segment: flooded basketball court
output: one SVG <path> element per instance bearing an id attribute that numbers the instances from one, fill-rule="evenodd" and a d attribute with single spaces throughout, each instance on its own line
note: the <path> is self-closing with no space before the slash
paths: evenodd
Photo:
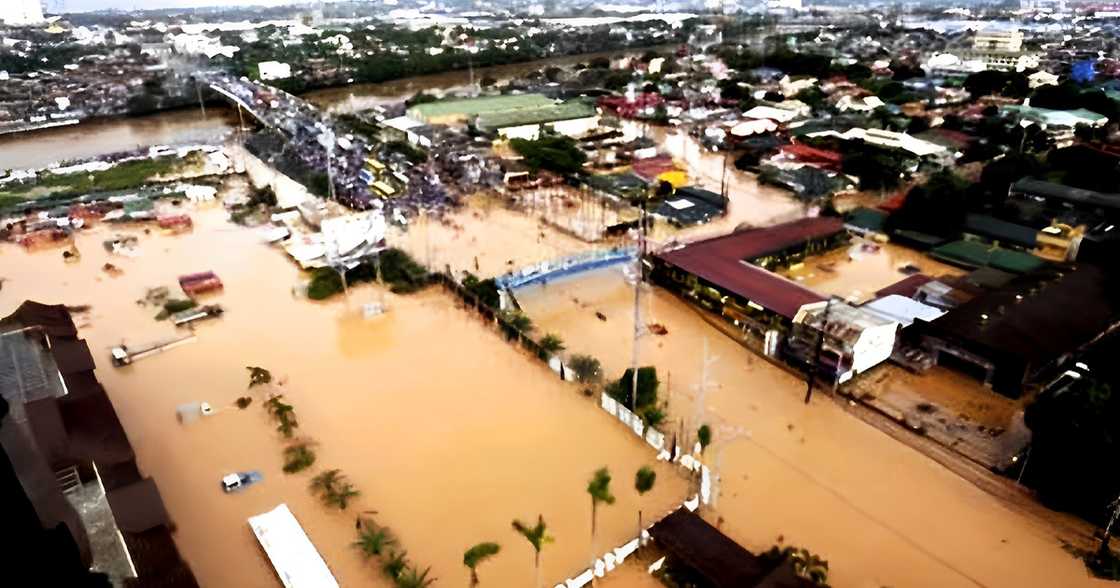
<path id="1" fill-rule="evenodd" d="M 667 335 L 643 335 L 640 344 L 640 364 L 657 366 L 663 390 L 668 388 L 670 422 L 690 432 L 698 419 L 713 426 L 714 440 L 704 459 L 720 476 L 724 487 L 716 508 L 705 515 L 743 546 L 757 553 L 779 541 L 807 548 L 829 560 L 831 585 L 860 587 L 1033 586 L 1040 587 L 1105 585 L 1088 577 L 1081 563 L 1064 551 L 1052 527 L 1040 519 L 1027 516 L 926 457 L 853 416 L 819 390 L 811 405 L 804 405 L 805 382 L 748 351 L 716 330 L 683 301 L 656 287 L 642 296 L 643 322 L 665 325 Z M 516 298 L 541 330 L 560 334 L 571 350 L 600 358 L 607 377 L 617 377 L 631 362 L 633 289 L 618 267 L 582 274 L 519 290 Z M 707 388 L 701 396 L 699 384 L 705 380 L 705 363 Z"/>
<path id="2" fill-rule="evenodd" d="M 479 569 L 485 585 L 532 586 L 532 549 L 511 527 L 511 521 L 543 515 L 556 542 L 543 548 L 541 577 L 549 585 L 580 572 L 591 561 L 590 504 L 585 485 L 595 468 L 609 467 L 617 503 L 599 509 L 598 554 L 635 536 L 639 507 L 649 516 L 673 509 L 685 495 L 687 484 L 672 467 L 655 464 L 653 451 L 543 365 L 514 348 L 437 288 L 404 298 L 383 293 L 371 286 L 351 289 L 350 298 L 319 304 L 291 297 L 291 289 L 302 277 L 282 253 L 260 243 L 255 233 L 228 223 L 220 207 L 196 212 L 194 232 L 177 236 L 147 234 L 141 229 L 100 226 L 78 234 L 79 263 L 65 263 L 58 248 L 29 253 L 13 245 L 0 245 L 0 313 L 7 314 L 24 300 L 93 306 L 88 314 L 76 316 L 144 472 L 155 479 L 177 528 L 174 538 L 203 586 L 274 586 L 280 584 L 246 524 L 247 517 L 287 503 L 342 585 L 389 585 L 373 562 L 365 562 L 353 547 L 356 515 L 366 513 L 393 531 L 413 563 L 430 567 L 440 586 L 466 585 L 469 575 L 461 563 L 463 550 L 480 541 L 500 542 L 503 552 Z M 122 368 L 110 367 L 108 348 L 123 342 L 137 344 L 174 335 L 175 327 L 153 319 L 156 309 L 136 303 L 150 286 L 172 286 L 177 275 L 213 269 L 226 284 L 222 293 L 205 297 L 226 307 L 224 318 L 198 326 L 196 341 Z M 261 388 L 247 392 L 247 365 L 267 367 L 300 421 L 296 436 L 311 439 L 319 459 L 310 471 L 292 475 L 281 473 L 283 443 L 261 405 Z M 307 491 L 313 472 L 339 467 L 362 493 L 346 512 L 328 510 Z M 227 472 L 261 470 L 265 480 L 235 495 L 223 494 L 217 481 Z M 112 256 L 100 243 L 118 232 L 138 236 L 138 257 Z M 176 422 L 176 406 L 201 400 L 213 405 L 217 413 L 186 425 Z M 655 490 L 640 498 L 632 488 L 636 469 L 654 464 L 658 473 Z M 367 321 L 357 317 L 359 303 L 384 299 L 391 312 Z M 248 393 L 256 399 L 246 410 L 235 408 L 235 399 Z M 111 276 L 102 269 L 107 261 L 121 270 Z"/>

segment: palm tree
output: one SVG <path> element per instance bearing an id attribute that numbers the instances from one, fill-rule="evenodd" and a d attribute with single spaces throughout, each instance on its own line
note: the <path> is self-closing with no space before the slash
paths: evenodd
<path id="1" fill-rule="evenodd" d="M 337 469 L 331 469 L 322 472 L 314 477 L 311 481 L 310 486 L 311 490 L 316 493 L 324 493 L 334 488 L 342 478 L 341 470 Z"/>
<path id="2" fill-rule="evenodd" d="M 361 494 L 345 478 L 337 468 L 323 472 L 313 478 L 310 485 L 312 492 L 320 496 L 321 500 L 328 506 L 334 506 L 342 510 L 347 508 L 351 499 Z"/>
<path id="3" fill-rule="evenodd" d="M 470 569 L 471 576 L 470 581 L 472 587 L 479 585 L 479 580 L 476 568 L 480 563 L 497 554 L 500 550 L 500 545 L 492 542 L 484 542 L 475 545 L 470 548 L 464 553 L 463 560 L 464 565 Z"/>
<path id="4" fill-rule="evenodd" d="M 599 503 L 603 503 L 609 505 L 615 503 L 615 497 L 610 492 L 609 486 L 611 481 L 611 476 L 608 470 L 604 467 L 595 472 L 587 487 L 587 491 L 591 498 L 592 507 L 591 514 L 591 559 L 593 563 L 595 559 L 595 543 L 597 519 L 597 508 Z"/>
<path id="5" fill-rule="evenodd" d="M 431 568 L 425 568 L 422 572 L 412 566 L 408 566 L 396 579 L 396 585 L 400 588 L 425 588 L 435 582 L 435 578 L 427 578 Z"/>
<path id="6" fill-rule="evenodd" d="M 342 482 L 336 487 L 328 491 L 323 498 L 325 503 L 331 506 L 335 506 L 340 510 L 344 510 L 348 507 L 350 500 L 360 495 L 360 492 L 347 482 Z"/>
<path id="7" fill-rule="evenodd" d="M 280 403 L 275 407 L 274 416 L 279 423 L 276 429 L 286 438 L 292 438 L 294 429 L 298 427 L 298 423 L 296 419 L 293 406 L 285 403 Z"/>
<path id="8" fill-rule="evenodd" d="M 533 548 L 535 553 L 535 586 L 540 587 L 540 553 L 543 546 L 554 541 L 553 537 L 547 535 L 547 527 L 543 519 L 543 515 L 539 515 L 537 525 L 530 527 L 520 521 L 515 519 L 512 523 L 513 528 L 519 533 L 526 538 Z"/>
<path id="9" fill-rule="evenodd" d="M 645 494 L 653 488 L 656 478 L 656 472 L 648 466 L 643 466 L 637 472 L 635 478 L 635 488 L 638 492 L 640 496 Z M 642 511 L 639 507 L 638 516 L 638 529 L 639 545 L 641 545 L 641 540 L 643 527 L 642 522 Z"/>
<path id="10" fill-rule="evenodd" d="M 271 382 L 272 378 L 271 373 L 266 369 L 258 367 L 248 366 L 246 368 L 250 373 L 249 389 L 257 385 L 267 384 Z"/>
<path id="11" fill-rule="evenodd" d="M 400 577 L 407 566 L 407 552 L 393 550 L 388 556 L 382 564 L 382 570 L 386 576 L 390 577 L 394 582 Z"/>
<path id="12" fill-rule="evenodd" d="M 704 424 L 697 430 L 697 438 L 701 448 L 701 455 L 711 442 L 711 437 L 712 435 L 710 425 Z"/>
<path id="13" fill-rule="evenodd" d="M 395 543 L 387 528 L 383 527 L 379 527 L 372 524 L 364 525 L 359 532 L 359 539 L 351 545 L 359 548 L 365 558 L 372 556 L 380 556 L 389 547 Z"/>

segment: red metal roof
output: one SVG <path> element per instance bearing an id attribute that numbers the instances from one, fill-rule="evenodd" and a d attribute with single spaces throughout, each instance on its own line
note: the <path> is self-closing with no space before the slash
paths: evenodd
<path id="1" fill-rule="evenodd" d="M 810 240 L 827 237 L 843 230 L 843 220 L 831 217 L 819 217 L 802 219 L 762 229 L 751 229 L 690 244 L 682 248 L 657 255 L 661 260 L 788 318 L 792 318 L 803 304 L 825 301 L 824 297 L 790 280 L 744 261 L 781 250 Z"/>
<path id="2" fill-rule="evenodd" d="M 908 276 L 905 278 L 876 292 L 876 297 L 881 298 L 886 296 L 895 294 L 907 297 L 912 298 L 919 288 L 933 279 L 929 276 L 920 273 Z"/>

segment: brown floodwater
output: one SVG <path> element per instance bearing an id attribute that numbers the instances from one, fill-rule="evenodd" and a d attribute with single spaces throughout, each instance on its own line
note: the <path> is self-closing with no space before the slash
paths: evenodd
<path id="1" fill-rule="evenodd" d="M 615 504 L 600 509 L 598 553 L 621 544 L 636 533 L 638 511 L 666 513 L 685 496 L 687 484 L 673 468 L 657 463 L 657 488 L 640 498 L 632 487 L 633 474 L 641 465 L 654 465 L 654 452 L 567 383 L 562 383 L 546 367 L 510 346 L 438 289 L 400 298 L 370 286 L 351 289 L 350 298 L 321 304 L 293 298 L 291 289 L 302 277 L 281 251 L 264 246 L 252 231 L 228 223 L 221 208 L 196 211 L 194 232 L 183 235 L 144 234 L 141 229 L 98 226 L 77 236 L 81 262 L 65 263 L 57 247 L 29 253 L 11 244 L 0 244 L 0 314 L 10 313 L 24 300 L 93 306 L 81 329 L 145 474 L 155 478 L 177 528 L 175 539 L 202 586 L 278 586 L 277 580 L 245 520 L 286 502 L 343 586 L 387 584 L 371 562 L 364 562 L 352 547 L 356 514 L 367 511 L 394 532 L 413 561 L 430 567 L 440 586 L 466 585 L 469 576 L 461 563 L 463 550 L 480 541 L 499 541 L 503 552 L 480 568 L 483 581 L 490 586 L 532 586 L 532 548 L 511 529 L 511 519 L 544 515 L 556 540 L 543 551 L 543 580 L 549 586 L 584 569 L 590 558 L 590 502 L 584 488 L 593 470 L 606 465 L 614 475 Z M 225 282 L 225 291 L 205 298 L 227 308 L 223 318 L 197 327 L 197 341 L 121 368 L 110 367 L 108 349 L 122 341 L 137 344 L 174 335 L 175 327 L 152 319 L 157 310 L 136 303 L 150 286 L 173 286 L 178 274 L 213 269 Z M 326 509 L 307 492 L 311 472 L 289 475 L 281 473 L 283 442 L 261 408 L 261 388 L 247 392 L 247 365 L 271 368 L 283 396 L 295 407 L 302 435 L 316 443 L 317 469 L 340 468 L 363 494 L 345 513 Z M 217 482 L 226 472 L 260 469 L 265 480 L 235 495 L 223 495 Z M 118 232 L 138 235 L 141 247 L 136 258 L 109 256 L 100 242 Z M 176 421 L 177 405 L 208 401 L 218 412 L 186 426 Z M 354 311 L 361 302 L 384 299 L 392 311 L 372 320 L 358 319 Z M 248 393 L 257 400 L 245 411 L 233 407 L 235 399 Z M 100 268 L 108 261 L 123 271 L 111 277 Z"/>
<path id="2" fill-rule="evenodd" d="M 185 109 L 138 117 L 121 117 L 91 120 L 75 125 L 30 132 L 0 136 L 0 170 L 44 167 L 54 162 L 94 158 L 102 155 L 158 145 L 218 143 L 236 126 L 235 113 L 225 108 L 207 108 L 205 117 L 200 109 Z"/>
<path id="3" fill-rule="evenodd" d="M 718 193 L 726 181 L 729 201 L 727 214 L 710 223 L 678 230 L 661 223 L 651 236 L 655 241 L 673 238 L 691 240 L 729 233 L 741 226 L 766 226 L 799 218 L 807 214 L 804 205 L 793 199 L 788 191 L 759 183 L 755 174 L 738 170 L 734 166 L 734 155 L 727 152 L 713 152 L 704 147 L 683 128 L 661 127 L 640 124 L 634 121 L 624 121 L 626 131 L 647 135 L 684 170 L 688 172 L 690 184 Z"/>
<path id="4" fill-rule="evenodd" d="M 830 561 L 830 585 L 848 587 L 1032 586 L 1042 588 L 1107 585 L 1088 577 L 1082 563 L 1063 550 L 1053 527 L 1034 517 L 1026 516 L 919 453 L 861 421 L 819 392 L 810 406 L 803 405 L 804 383 L 745 349 L 716 330 L 685 303 L 659 288 L 642 296 L 643 321 L 665 324 L 669 334 L 641 339 L 640 364 L 657 366 L 663 389 L 667 388 L 671 421 L 693 420 L 707 341 L 712 359 L 701 418 L 717 431 L 704 461 L 721 472 L 724 486 L 716 509 L 705 516 L 752 552 L 764 551 L 778 541 L 808 548 Z M 633 290 L 616 267 L 524 288 L 516 293 L 522 307 L 540 329 L 558 333 L 573 353 L 588 353 L 600 359 L 608 377 L 616 377 L 630 364 Z M 604 313 L 606 321 L 596 319 L 595 312 Z"/>

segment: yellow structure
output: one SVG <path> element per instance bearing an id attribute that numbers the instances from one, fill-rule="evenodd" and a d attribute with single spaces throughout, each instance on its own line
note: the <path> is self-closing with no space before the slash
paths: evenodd
<path id="1" fill-rule="evenodd" d="M 1076 257 L 1076 251 L 1084 234 L 1086 229 L 1083 225 L 1075 227 L 1054 220 L 1049 227 L 1040 230 L 1037 236 L 1036 245 L 1033 254 L 1041 258 L 1058 262 L 1063 262 Z"/>
<path id="2" fill-rule="evenodd" d="M 689 185 L 689 179 L 686 172 L 678 170 L 673 170 L 671 171 L 663 172 L 657 176 L 657 180 L 670 183 L 674 189 L 680 188 Z"/>

